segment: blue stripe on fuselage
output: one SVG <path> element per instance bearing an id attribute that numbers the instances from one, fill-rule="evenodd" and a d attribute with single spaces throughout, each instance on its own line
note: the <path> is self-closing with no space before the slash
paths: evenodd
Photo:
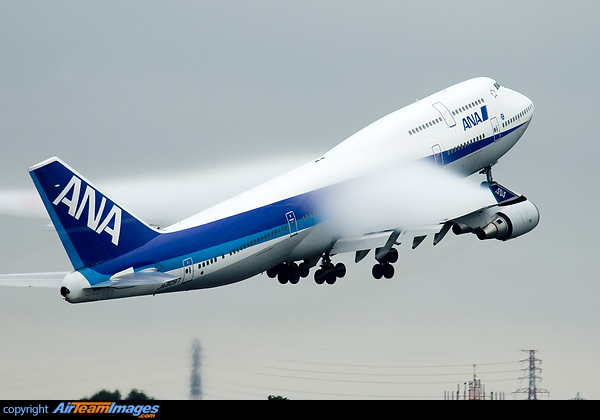
<path id="1" fill-rule="evenodd" d="M 478 141 L 476 141 L 470 144 L 466 144 L 453 150 L 447 150 L 442 152 L 443 164 L 446 165 L 472 154 L 494 143 L 495 143 L 493 135 Z M 522 123 L 522 124 L 500 133 L 500 139 L 510 134 L 527 123 Z M 435 163 L 435 158 L 433 154 L 424 159 L 429 160 Z"/>
<path id="2" fill-rule="evenodd" d="M 86 276 L 92 285 L 107 280 L 113 274 L 132 267 L 136 270 L 152 267 L 164 272 L 180 268 L 184 259 L 191 257 L 195 263 L 225 256 L 229 256 L 230 252 L 250 247 L 267 241 L 290 236 L 286 214 L 292 210 L 295 215 L 299 232 L 320 223 L 320 216 L 316 213 L 324 193 L 328 195 L 330 188 L 324 188 L 286 199 L 209 223 L 179 231 L 163 233 L 142 246 L 124 255 L 86 269 Z M 484 148 L 495 142 L 492 136 L 457 149 L 451 153 L 447 151 L 442 152 L 444 165 L 451 163 Z M 522 124 L 500 134 L 502 138 L 522 126 Z M 424 158 L 434 160 L 434 155 Z"/>
<path id="3" fill-rule="evenodd" d="M 191 256 L 196 263 L 228 255 L 233 251 L 243 249 L 278 238 L 290 236 L 286 213 L 294 211 L 299 232 L 315 225 L 319 222 L 316 209 L 318 208 L 318 198 L 325 190 L 319 190 L 306 193 L 209 223 L 179 231 L 164 233 L 137 249 L 120 257 L 91 267 L 98 275 L 88 281 L 93 284 L 104 281 L 113 274 L 132 267 L 136 270 L 150 267 L 154 267 L 163 272 L 180 268 L 184 259 Z"/>

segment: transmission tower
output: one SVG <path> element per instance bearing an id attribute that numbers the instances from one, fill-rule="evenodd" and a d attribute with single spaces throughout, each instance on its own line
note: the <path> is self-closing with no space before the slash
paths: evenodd
<path id="1" fill-rule="evenodd" d="M 199 400 L 202 398 L 201 385 L 200 367 L 201 361 L 201 346 L 199 340 L 194 340 L 192 344 L 192 368 L 190 380 L 190 399 L 195 400 Z"/>
<path id="2" fill-rule="evenodd" d="M 520 361 L 522 362 L 528 362 L 528 367 L 522 369 L 524 372 L 528 372 L 527 376 L 524 376 L 518 379 L 528 379 L 529 384 L 528 388 L 521 388 L 514 392 L 516 393 L 526 393 L 528 400 L 538 400 L 538 394 L 548 394 L 548 390 L 537 388 L 536 382 L 542 378 L 538 376 L 538 373 L 541 373 L 541 369 L 537 365 L 538 361 L 541 365 L 541 360 L 535 357 L 536 350 L 522 350 L 528 352 L 529 352 L 529 357 Z"/>

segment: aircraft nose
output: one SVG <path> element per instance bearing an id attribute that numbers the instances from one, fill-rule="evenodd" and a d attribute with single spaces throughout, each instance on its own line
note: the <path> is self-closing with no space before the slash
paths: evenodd
<path id="1" fill-rule="evenodd" d="M 523 99 L 526 106 L 526 109 L 529 109 L 532 113 L 533 111 L 533 106 L 534 108 L 533 102 L 531 99 L 524 95 L 523 94 Z"/>
<path id="2" fill-rule="evenodd" d="M 526 96 L 516 91 L 511 91 L 512 96 L 510 101 L 515 105 L 514 111 L 518 116 L 520 121 L 526 123 L 528 127 L 534 113 L 534 105 L 532 100 Z"/>
<path id="3" fill-rule="evenodd" d="M 533 115 L 534 109 L 533 101 L 526 96 L 522 94 L 518 93 L 520 97 L 521 109 L 522 107 L 523 111 L 526 115 L 528 120 L 530 120 Z"/>

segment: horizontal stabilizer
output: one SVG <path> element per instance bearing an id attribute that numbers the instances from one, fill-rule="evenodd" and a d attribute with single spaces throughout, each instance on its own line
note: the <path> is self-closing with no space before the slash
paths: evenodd
<path id="1" fill-rule="evenodd" d="M 41 287 L 60 288 L 64 278 L 70 272 L 50 272 L 48 273 L 34 273 L 12 274 L 8 274 L 0 275 L 0 286 L 31 287 Z"/>
<path id="2" fill-rule="evenodd" d="M 105 287 L 124 288 L 145 285 L 157 285 L 179 279 L 179 277 L 160 272 L 155 271 L 153 272 L 143 272 L 129 273 L 98 284 L 94 284 L 92 288 L 101 288 Z"/>

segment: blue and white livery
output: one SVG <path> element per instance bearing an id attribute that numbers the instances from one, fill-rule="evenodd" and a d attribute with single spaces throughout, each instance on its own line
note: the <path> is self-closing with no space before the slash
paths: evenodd
<path id="1" fill-rule="evenodd" d="M 347 273 L 345 264 L 331 262 L 334 255 L 353 251 L 357 263 L 374 250 L 375 262 L 372 272 L 375 278 L 392 278 L 398 256 L 397 247 L 404 238 L 410 238 L 415 249 L 431 231 L 435 245 L 451 230 L 456 234 L 474 233 L 481 239 L 507 240 L 531 231 L 539 222 L 539 212 L 532 202 L 493 181 L 490 168 L 516 144 L 530 124 L 534 108 L 530 99 L 487 78 L 476 78 L 448 88 L 399 110 L 371 124 L 314 161 L 167 228 L 155 228 L 136 217 L 58 158 L 52 158 L 31 167 L 30 174 L 73 266 L 73 272 L 8 275 L 0 276 L 0 284 L 27 285 L 57 285 L 65 300 L 75 303 L 216 287 L 244 280 L 263 272 L 283 283 L 296 283 L 315 267 L 315 282 L 332 284 Z M 490 200 L 489 204 L 423 221 L 422 226 L 409 225 L 398 211 L 397 217 L 378 218 L 376 212 L 359 213 L 354 206 L 338 206 L 338 199 L 358 187 L 360 180 L 379 176 L 383 170 L 405 177 L 417 164 L 421 171 L 458 174 L 463 177 L 479 172 L 488 175 L 483 185 Z M 397 197 L 420 213 L 426 213 L 419 202 Z M 386 194 L 386 177 L 374 191 L 374 196 Z"/>

